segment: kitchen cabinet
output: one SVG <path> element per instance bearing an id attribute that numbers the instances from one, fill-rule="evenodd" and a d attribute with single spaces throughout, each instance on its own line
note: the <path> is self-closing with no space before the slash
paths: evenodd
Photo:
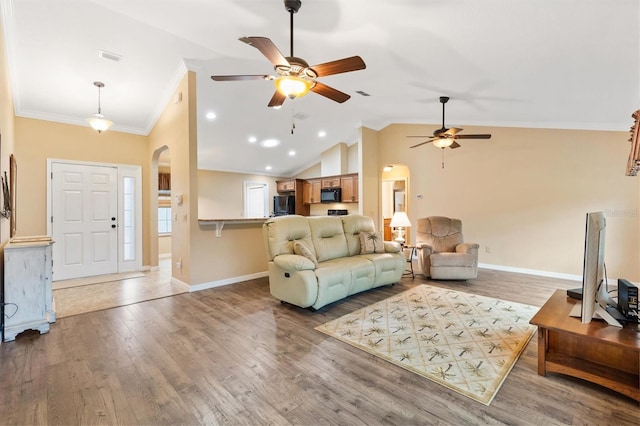
<path id="1" fill-rule="evenodd" d="M 284 193 L 295 192 L 296 190 L 296 180 L 294 179 L 288 179 L 290 180 L 276 181 L 276 189 L 278 193 Z"/>
<path id="2" fill-rule="evenodd" d="M 341 178 L 342 200 L 343 203 L 359 202 L 358 193 L 358 175 L 342 176 Z"/>
<path id="3" fill-rule="evenodd" d="M 304 196 L 303 198 L 305 204 L 317 204 L 321 203 L 321 184 L 322 184 L 321 180 L 310 180 L 305 183 L 303 191 Z"/>
<path id="4" fill-rule="evenodd" d="M 341 180 L 339 176 L 335 177 L 329 178 L 323 178 L 321 181 L 321 188 L 339 188 L 341 184 Z"/>

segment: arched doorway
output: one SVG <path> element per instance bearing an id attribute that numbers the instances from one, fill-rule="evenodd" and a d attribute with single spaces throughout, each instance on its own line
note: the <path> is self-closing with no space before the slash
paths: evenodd
<path id="1" fill-rule="evenodd" d="M 395 239 L 395 231 L 389 226 L 394 213 L 399 212 L 405 212 L 408 216 L 410 211 L 409 182 L 409 170 L 407 166 L 403 164 L 388 164 L 383 169 L 381 176 L 381 206 L 380 211 L 382 215 L 382 219 L 384 235 L 384 239 L 388 241 Z M 405 236 L 407 244 L 412 241 L 409 231 Z"/>
<path id="2" fill-rule="evenodd" d="M 152 269 L 158 269 L 161 261 L 168 264 L 168 268 L 171 269 L 171 226 L 172 222 L 171 203 L 171 180 L 170 151 L 167 146 L 163 146 L 154 151 L 152 158 L 152 163 L 150 215 L 150 262 Z"/>

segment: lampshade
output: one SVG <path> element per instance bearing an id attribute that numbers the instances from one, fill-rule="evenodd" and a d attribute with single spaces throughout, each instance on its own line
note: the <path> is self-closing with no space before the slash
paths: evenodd
<path id="1" fill-rule="evenodd" d="M 105 119 L 103 114 L 101 112 L 100 91 L 105 85 L 101 82 L 97 81 L 93 83 L 98 89 L 98 108 L 97 113 L 94 114 L 93 117 L 87 118 L 87 120 L 93 129 L 100 133 L 108 129 L 113 123 L 112 121 Z"/>
<path id="2" fill-rule="evenodd" d="M 274 83 L 277 91 L 291 99 L 294 99 L 306 95 L 312 86 L 312 82 L 306 79 L 296 76 L 281 76 L 276 79 Z"/>
<path id="3" fill-rule="evenodd" d="M 392 227 L 411 227 L 411 224 L 407 215 L 405 212 L 395 212 L 392 218 L 389 226 Z"/>
<path id="4" fill-rule="evenodd" d="M 113 122 L 104 118 L 104 115 L 96 113 L 93 117 L 87 119 L 92 128 L 99 133 L 108 129 L 113 123 Z"/>
<path id="5" fill-rule="evenodd" d="M 435 139 L 433 142 L 434 145 L 440 148 L 444 148 L 448 147 L 452 145 L 454 141 L 454 139 L 450 138 L 438 138 L 440 139 Z"/>

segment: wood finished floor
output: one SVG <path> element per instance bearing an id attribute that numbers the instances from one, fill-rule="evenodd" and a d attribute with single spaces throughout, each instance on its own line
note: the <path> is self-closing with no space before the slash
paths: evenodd
<path id="1" fill-rule="evenodd" d="M 543 425 L 575 424 L 640 425 L 640 407 L 637 402 L 590 383 L 558 375 L 537 376 L 537 340 L 534 336 L 489 408 L 432 382 L 314 330 L 320 324 L 423 283 L 539 306 L 558 288 L 575 288 L 575 282 L 481 269 L 478 279 L 467 282 L 436 282 L 406 277 L 401 283 L 362 293 L 313 312 L 282 304 L 270 297 L 267 278 L 58 319 L 47 334 L 28 333 L 0 346 L 0 423 L 5 425 L 150 424 L 262 424 L 411 425 L 415 424 L 470 425 L 499 424 Z"/>

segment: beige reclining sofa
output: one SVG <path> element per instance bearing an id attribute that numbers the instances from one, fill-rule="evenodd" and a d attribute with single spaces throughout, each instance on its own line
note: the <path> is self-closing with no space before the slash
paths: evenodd
<path id="1" fill-rule="evenodd" d="M 381 234 L 375 232 L 374 224 L 371 218 L 359 215 L 309 217 L 293 215 L 270 218 L 262 225 L 268 260 L 270 291 L 275 298 L 303 308 L 318 309 L 328 304 L 359 292 L 398 282 L 401 278 L 406 266 L 406 259 L 399 244 L 394 242 L 383 242 Z"/>

